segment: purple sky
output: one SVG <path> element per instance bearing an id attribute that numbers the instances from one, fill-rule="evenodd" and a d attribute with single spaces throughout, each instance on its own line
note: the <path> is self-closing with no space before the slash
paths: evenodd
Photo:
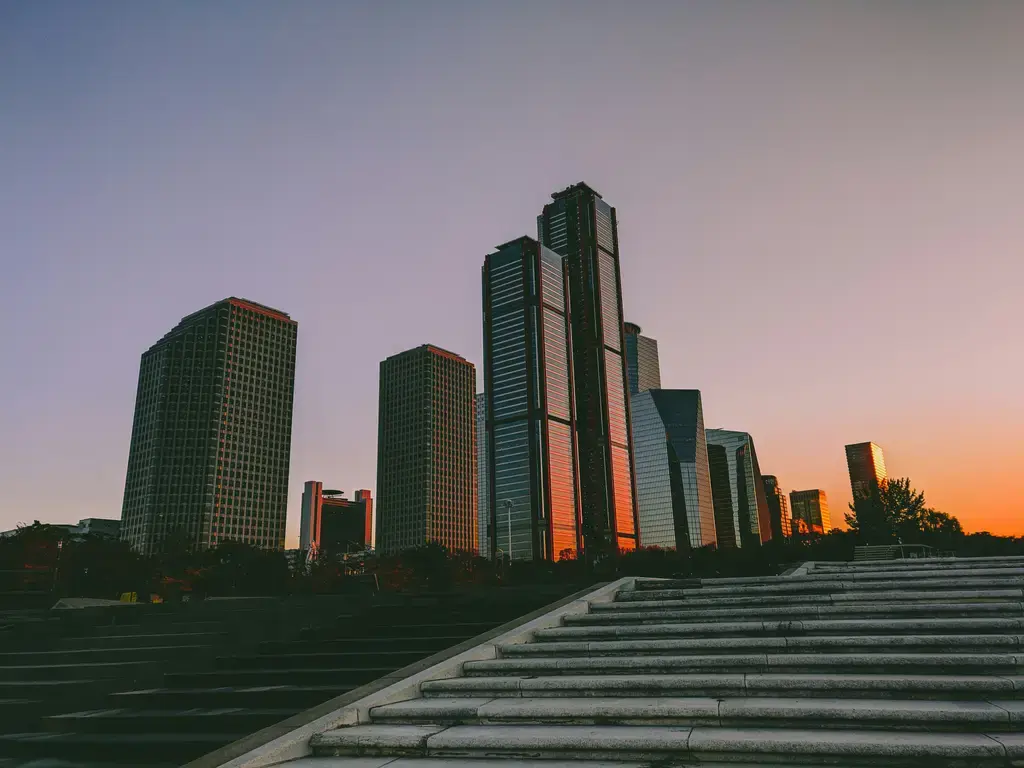
<path id="1" fill-rule="evenodd" d="M 823 487 L 838 519 L 849 497 L 843 443 L 873 439 L 884 447 L 891 474 L 911 476 L 933 504 L 960 517 L 968 529 L 1024 534 L 1024 345 L 1018 306 L 1024 278 L 1024 2 L 916 2 L 490 2 L 61 2 L 0 0 L 0 528 L 22 521 L 119 517 L 140 354 L 189 312 L 232 294 L 281 308 L 300 322 L 288 535 L 296 536 L 302 481 L 314 478 L 346 491 L 375 485 L 377 366 L 389 354 L 429 341 L 481 362 L 480 263 L 492 246 L 535 231 L 535 218 L 551 192 L 585 179 L 618 208 L 626 315 L 660 342 L 663 386 L 702 389 L 707 424 L 752 432 L 763 472 L 777 474 L 784 489 Z"/>

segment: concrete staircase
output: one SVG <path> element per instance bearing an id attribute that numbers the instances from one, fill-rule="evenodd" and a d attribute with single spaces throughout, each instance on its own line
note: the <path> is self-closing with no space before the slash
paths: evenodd
<path id="1" fill-rule="evenodd" d="M 373 706 L 359 724 L 318 733 L 309 741 L 313 755 L 288 764 L 294 768 L 370 768 L 388 766 L 471 763 L 479 759 L 546 760 L 704 766 L 737 763 L 760 765 L 984 767 L 1024 765 L 1024 557 L 903 561 L 859 564 L 809 564 L 786 577 L 675 581 L 638 579 L 607 602 L 591 602 L 588 612 L 565 615 L 560 625 L 535 630 L 526 642 L 499 646 L 495 657 L 464 662 L 458 676 L 422 682 L 417 698 Z"/>

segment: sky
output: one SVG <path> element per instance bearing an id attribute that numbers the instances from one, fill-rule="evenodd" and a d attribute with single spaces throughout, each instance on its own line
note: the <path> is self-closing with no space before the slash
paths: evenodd
<path id="1" fill-rule="evenodd" d="M 431 342 L 481 363 L 480 265 L 493 246 L 535 231 L 535 219 L 552 192 L 585 180 L 618 209 L 624 313 L 660 344 L 663 386 L 701 389 L 707 425 L 751 432 L 763 472 L 777 475 L 784 490 L 823 487 L 837 522 L 851 499 L 843 445 L 871 439 L 882 446 L 891 476 L 909 476 L 934 507 L 958 516 L 967 530 L 1024 535 L 1024 326 L 1018 309 L 1024 277 L 1024 45 L 1024 3 L 793 0 L 770 3 L 567 0 L 365 1 L 0 2 L 0 526 L 120 516 L 140 355 L 183 316 L 232 294 L 285 310 L 299 323 L 288 529 L 290 546 L 297 536 L 301 487 L 310 478 L 347 491 L 375 487 L 378 361 L 407 348 Z"/>

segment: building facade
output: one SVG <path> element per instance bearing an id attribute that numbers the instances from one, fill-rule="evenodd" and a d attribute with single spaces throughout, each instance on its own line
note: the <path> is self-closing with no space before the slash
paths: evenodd
<path id="1" fill-rule="evenodd" d="M 582 182 L 555 194 L 538 219 L 538 239 L 546 247 L 565 257 L 568 277 L 574 395 L 577 432 L 580 496 L 583 513 L 583 545 L 595 549 L 633 549 L 637 543 L 637 514 L 626 365 L 616 213 L 597 192 Z"/>
<path id="2" fill-rule="evenodd" d="M 639 529 L 641 545 L 675 549 L 683 551 L 717 544 L 711 482 L 700 392 L 696 390 L 649 390 L 633 395 L 632 424 L 636 462 L 636 483 L 639 506 Z"/>
<path id="3" fill-rule="evenodd" d="M 488 550 L 515 559 L 554 560 L 576 557 L 580 546 L 580 519 L 570 345 L 565 259 L 527 236 L 502 245 L 486 257 L 482 270 L 487 450 L 488 480 Z"/>
<path id="4" fill-rule="evenodd" d="M 281 311 L 243 299 L 229 298 L 189 315 L 142 355 L 122 511 L 121 537 L 145 555 L 155 551 L 166 536 L 183 537 L 192 546 L 203 549 L 229 539 L 268 549 L 284 549 L 294 390 L 297 323 Z"/>
<path id="5" fill-rule="evenodd" d="M 312 548 L 319 552 L 338 554 L 362 550 L 372 546 L 373 512 L 372 493 L 368 490 L 355 490 L 353 501 L 346 499 L 340 490 L 323 490 L 323 483 L 319 481 L 306 481 L 302 497 L 300 524 L 300 549 L 305 552 Z"/>
<path id="6" fill-rule="evenodd" d="M 769 512 L 771 527 L 773 538 L 781 540 L 792 536 L 792 521 L 789 510 L 788 500 L 780 485 L 776 476 L 772 475 L 763 475 L 762 479 Z"/>
<path id="7" fill-rule="evenodd" d="M 380 366 L 378 435 L 376 549 L 386 555 L 435 541 L 454 551 L 477 551 L 477 476 L 475 434 L 475 367 L 461 356 L 432 345 L 423 345 L 385 359 Z"/>
<path id="8" fill-rule="evenodd" d="M 879 486 L 887 477 L 883 453 L 881 448 L 873 442 L 846 445 L 845 449 L 854 500 L 870 496 L 877 491 Z"/>
<path id="9" fill-rule="evenodd" d="M 823 490 L 817 489 L 794 491 L 790 493 L 790 506 L 793 521 L 801 520 L 809 532 L 827 534 L 831 529 L 830 516 L 826 494 Z"/>
<path id="10" fill-rule="evenodd" d="M 657 340 L 642 335 L 640 326 L 629 322 L 624 322 L 624 331 L 625 354 L 629 387 L 629 392 L 633 394 L 651 389 L 661 389 L 660 365 Z"/>
<path id="11" fill-rule="evenodd" d="M 476 398 L 476 432 L 478 507 L 477 517 L 478 521 L 478 552 L 481 557 L 490 558 L 491 554 L 489 540 L 490 522 L 490 480 L 489 441 L 487 433 L 487 400 L 486 393 L 477 393 Z"/>
<path id="12" fill-rule="evenodd" d="M 755 546 L 771 539 L 772 533 L 768 506 L 753 440 L 747 432 L 719 429 L 708 429 L 706 436 L 715 512 L 716 529 L 719 547 Z"/>

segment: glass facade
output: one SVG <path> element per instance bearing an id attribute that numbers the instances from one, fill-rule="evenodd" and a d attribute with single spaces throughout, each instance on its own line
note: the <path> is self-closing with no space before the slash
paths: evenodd
<path id="1" fill-rule="evenodd" d="M 763 475 L 762 479 L 770 517 L 770 522 L 773 538 L 780 540 L 792 536 L 792 524 L 787 497 L 780 486 L 775 475 Z"/>
<path id="2" fill-rule="evenodd" d="M 752 438 L 747 432 L 711 428 L 707 433 L 708 454 L 710 462 L 716 524 L 720 547 L 738 547 L 756 545 L 771 539 L 772 535 L 768 504 Z"/>
<path id="3" fill-rule="evenodd" d="M 710 472 L 700 392 L 696 390 L 649 390 L 632 396 L 632 429 L 636 468 L 636 483 L 639 511 L 640 545 L 684 550 L 712 545 L 717 543 Z"/>
<path id="4" fill-rule="evenodd" d="M 477 393 L 476 398 L 476 430 L 478 506 L 478 551 L 481 557 L 490 557 L 489 539 L 490 503 L 490 485 L 489 440 L 486 427 L 487 419 L 487 402 L 485 393 Z"/>
<path id="5" fill-rule="evenodd" d="M 853 496 L 854 500 L 870 496 L 887 477 L 883 453 L 881 448 L 873 442 L 846 445 L 845 448 Z"/>
<path id="6" fill-rule="evenodd" d="M 633 323 L 625 322 L 624 329 L 626 363 L 630 394 L 633 394 L 651 389 L 661 389 L 660 365 L 657 340 L 641 335 L 641 327 Z"/>
<path id="7" fill-rule="evenodd" d="M 455 551 L 476 551 L 478 544 L 475 390 L 476 368 L 462 357 L 432 345 L 424 345 L 388 358 L 380 364 L 377 482 L 378 501 L 376 547 L 384 555 L 435 542 Z"/>
<path id="8" fill-rule="evenodd" d="M 486 257 L 482 270 L 485 399 L 493 405 L 485 426 L 487 437 L 489 552 L 511 558 L 552 560 L 576 556 L 579 546 L 580 510 L 578 500 L 577 462 L 566 281 L 564 258 L 525 236 L 505 244 Z"/>
<path id="9" fill-rule="evenodd" d="M 579 486 L 583 519 L 583 542 L 585 546 L 631 549 L 636 545 L 637 514 L 626 368 L 624 355 L 623 322 L 615 210 L 595 191 L 582 182 L 552 196 L 538 220 L 538 237 L 542 244 L 566 259 L 574 408 L 577 433 Z"/>
<path id="10" fill-rule="evenodd" d="M 827 533 L 831 530 L 830 515 L 825 491 L 819 489 L 802 490 L 790 492 L 790 506 L 794 528 L 799 520 L 808 532 Z"/>
<path id="11" fill-rule="evenodd" d="M 122 511 L 121 536 L 139 552 L 150 555 L 171 534 L 185 538 L 201 550 L 231 539 L 266 549 L 284 549 L 294 387 L 297 324 L 286 313 L 234 296 L 189 315 L 142 355 Z"/>

